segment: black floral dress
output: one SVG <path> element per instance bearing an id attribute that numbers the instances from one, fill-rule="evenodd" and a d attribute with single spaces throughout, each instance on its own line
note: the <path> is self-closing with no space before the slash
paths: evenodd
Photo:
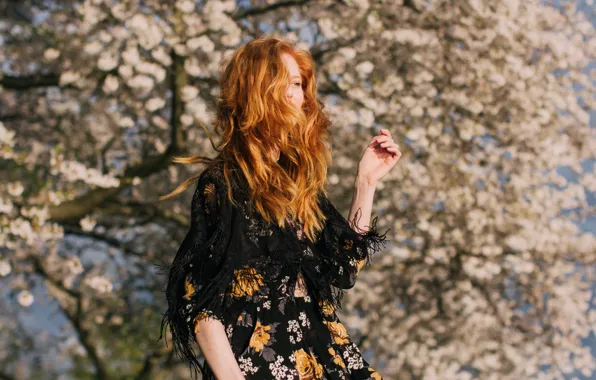
<path id="1" fill-rule="evenodd" d="M 233 200 L 228 199 L 222 164 L 215 164 L 201 173 L 192 201 L 191 226 L 171 265 L 165 265 L 168 275 L 166 293 L 168 308 L 163 318 L 161 332 L 169 325 L 176 353 L 202 374 L 204 379 L 216 379 L 208 363 L 200 364 L 192 347 L 200 320 L 211 317 L 222 323 L 233 352 L 246 379 L 334 379 L 379 379 L 383 378 L 365 360 L 335 312 L 341 305 L 341 299 L 346 289 L 353 287 L 360 270 L 385 244 L 387 238 L 376 231 L 376 217 L 365 232 L 357 233 L 321 191 L 318 204 L 326 218 L 324 227 L 314 243 L 303 237 L 300 225 L 289 220 L 289 225 L 283 228 L 265 221 L 252 209 L 247 189 L 237 171 L 232 170 Z"/>

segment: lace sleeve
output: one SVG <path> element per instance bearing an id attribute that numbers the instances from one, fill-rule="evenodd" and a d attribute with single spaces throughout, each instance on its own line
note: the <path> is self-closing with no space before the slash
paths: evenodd
<path id="1" fill-rule="evenodd" d="M 176 254 L 171 266 L 168 266 L 168 279 L 165 291 L 168 307 L 161 324 L 161 335 L 163 335 L 166 325 L 170 327 L 175 352 L 199 371 L 203 368 L 197 359 L 191 344 L 195 339 L 199 321 L 208 318 L 224 321 L 224 298 L 225 290 L 232 280 L 232 274 L 227 265 L 224 255 L 230 223 L 225 193 L 216 176 L 205 171 L 199 178 L 197 186 L 192 198 L 190 227 Z"/>
<path id="2" fill-rule="evenodd" d="M 324 260 L 324 268 L 331 272 L 331 284 L 342 289 L 349 289 L 354 286 L 359 272 L 364 265 L 369 264 L 372 256 L 377 252 L 384 248 L 387 241 L 386 235 L 390 228 L 381 235 L 376 226 L 378 216 L 372 220 L 372 226 L 368 226 L 362 232 L 357 232 L 353 227 L 360 216 L 358 212 L 352 222 L 347 221 L 326 196 L 322 194 L 321 208 L 327 219 L 319 240 L 317 244 L 321 250 Z"/>

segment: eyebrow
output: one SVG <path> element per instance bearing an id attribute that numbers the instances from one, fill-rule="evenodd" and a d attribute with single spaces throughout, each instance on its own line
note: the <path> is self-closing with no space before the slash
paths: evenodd
<path id="1" fill-rule="evenodd" d="M 295 76 L 297 75 L 290 77 L 292 78 L 297 78 L 301 79 L 301 76 Z"/>

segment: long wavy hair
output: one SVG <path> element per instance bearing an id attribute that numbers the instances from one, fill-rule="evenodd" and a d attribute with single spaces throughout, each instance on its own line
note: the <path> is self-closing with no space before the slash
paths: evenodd
<path id="1" fill-rule="evenodd" d="M 215 148 L 219 153 L 214 159 L 201 156 L 174 157 L 173 162 L 188 164 L 205 163 L 212 165 L 218 162 L 224 162 L 224 174 L 226 181 L 230 185 L 229 170 L 232 166 L 240 169 L 248 183 L 249 193 L 256 209 L 267 222 L 273 222 L 283 228 L 288 219 L 302 223 L 304 233 L 311 241 L 322 228 L 324 217 L 318 205 L 317 196 L 321 190 L 326 194 L 327 170 L 331 163 L 331 152 L 328 144 L 330 120 L 323 111 L 326 106 L 317 99 L 317 85 L 315 77 L 315 65 L 311 53 L 296 47 L 294 43 L 277 37 L 258 37 L 238 49 L 224 61 L 219 76 L 220 87 L 214 130 L 222 138 Z M 302 108 L 298 109 L 286 98 L 287 88 L 290 83 L 290 75 L 281 58 L 283 53 L 289 54 L 298 62 L 304 96 Z M 159 198 L 163 200 L 178 194 L 186 189 L 198 178 L 200 174 L 180 184 L 173 192 Z M 232 201 L 231 186 L 228 186 L 228 198 Z M 275 155 L 279 149 L 279 160 Z"/>

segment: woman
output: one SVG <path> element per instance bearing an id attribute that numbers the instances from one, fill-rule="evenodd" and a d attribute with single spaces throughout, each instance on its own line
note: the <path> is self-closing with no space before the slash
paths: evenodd
<path id="1" fill-rule="evenodd" d="M 364 152 L 358 167 L 349 223 L 328 200 L 324 187 L 331 155 L 324 142 L 331 122 L 323 113 L 323 104 L 317 99 L 313 60 L 308 52 L 298 49 L 290 42 L 275 38 L 258 38 L 237 50 L 230 58 L 220 78 L 221 87 L 215 129 L 223 136 L 215 160 L 204 157 L 176 158 L 176 162 L 191 163 L 204 162 L 208 164 L 201 174 L 187 181 L 162 199 L 178 194 L 198 179 L 192 200 L 190 228 L 170 267 L 166 291 L 168 308 L 163 318 L 161 332 L 169 325 L 176 351 L 207 379 L 382 379 L 365 361 L 336 314 L 345 290 L 352 287 L 360 270 L 387 241 L 376 229 L 376 219 L 368 227 L 376 183 L 395 165 L 401 154 L 386 129 L 374 137 Z M 198 343 L 207 362 L 201 366 L 191 346 L 192 338 Z"/>

